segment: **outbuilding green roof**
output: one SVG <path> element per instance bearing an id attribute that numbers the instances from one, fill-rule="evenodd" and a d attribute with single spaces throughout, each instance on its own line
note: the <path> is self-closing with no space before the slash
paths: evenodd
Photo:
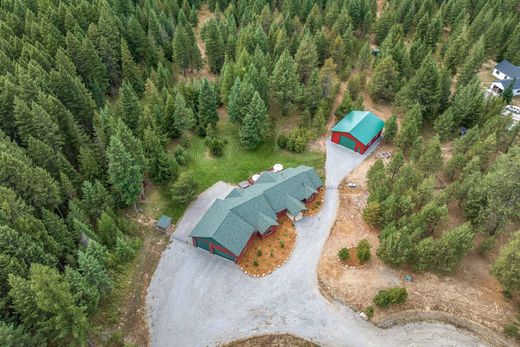
<path id="1" fill-rule="evenodd" d="M 351 111 L 340 121 L 332 128 L 332 131 L 349 133 L 366 146 L 384 127 L 384 122 L 372 112 L 366 111 Z"/>
<path id="2" fill-rule="evenodd" d="M 295 216 L 306 207 L 301 201 L 311 196 L 323 183 L 312 167 L 300 166 L 295 168 L 289 168 L 278 173 L 266 172 L 262 173 L 255 184 L 245 189 L 239 188 L 233 189 L 225 199 L 217 199 L 194 228 L 189 236 L 193 237 L 210 238 L 226 248 L 237 256 L 242 252 L 252 234 L 256 232 L 263 234 L 272 226 L 277 225 L 277 213 L 286 209 Z"/>

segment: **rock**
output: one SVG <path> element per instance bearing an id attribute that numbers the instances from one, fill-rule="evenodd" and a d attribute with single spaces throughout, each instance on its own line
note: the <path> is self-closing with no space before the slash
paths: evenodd
<path id="1" fill-rule="evenodd" d="M 366 321 L 368 321 L 368 317 L 365 312 L 360 312 L 360 314 L 359 314 L 362 319 Z"/>

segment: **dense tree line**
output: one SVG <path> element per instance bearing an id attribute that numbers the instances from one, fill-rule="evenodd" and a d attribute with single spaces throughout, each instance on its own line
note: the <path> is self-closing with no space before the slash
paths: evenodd
<path id="1" fill-rule="evenodd" d="M 227 149 L 218 132 L 221 109 L 237 125 L 236 137 L 248 151 L 273 139 L 272 122 L 297 113 L 299 121 L 290 131 L 276 135 L 278 149 L 303 152 L 309 140 L 323 134 L 341 80 L 349 79 L 346 92 L 336 112 L 337 118 L 363 105 L 364 89 L 377 101 L 397 103 L 406 115 L 398 131 L 396 116 L 387 125 L 384 136 L 402 149 L 386 166 L 380 161 L 369 171 L 370 200 L 365 212 L 367 219 L 383 228 L 379 255 L 394 266 L 413 262 L 421 270 L 449 271 L 471 246 L 475 229 L 495 234 L 518 214 L 518 128 L 496 119 L 503 103 L 482 98 L 476 73 L 485 59 L 507 59 L 520 66 L 520 27 L 516 0 L 388 1 L 378 18 L 376 0 L 316 0 L 256 1 L 232 0 L 114 1 L 0 0 L 0 335 L 10 345 L 85 345 L 89 332 L 89 317 L 96 312 L 99 301 L 111 291 L 114 274 L 132 257 L 138 247 L 131 224 L 117 212 L 137 202 L 146 178 L 157 184 L 171 183 L 172 200 L 185 205 L 198 190 L 194 181 L 179 168 L 186 164 L 190 136 L 205 136 L 210 152 L 217 156 Z M 455 199 L 461 204 L 468 223 L 443 233 L 439 239 L 430 237 L 446 214 L 446 204 Z M 444 164 L 440 155 L 440 141 L 452 140 L 459 124 L 472 129 L 456 143 L 453 158 Z M 506 287 L 517 290 L 503 264 L 517 251 L 513 240 L 493 269 Z M 443 170 L 450 183 L 443 194 L 434 194 L 435 176 Z M 432 125 L 438 135 L 424 144 L 420 133 L 424 125 Z M 370 36 L 373 32 L 382 54 L 372 57 Z M 198 12 L 201 6 L 209 6 L 210 16 L 199 24 Z M 181 143 L 171 155 L 165 145 L 173 139 Z"/>

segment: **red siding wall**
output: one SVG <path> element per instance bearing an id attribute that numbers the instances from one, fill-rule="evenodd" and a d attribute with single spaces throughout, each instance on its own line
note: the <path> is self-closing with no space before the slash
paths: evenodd
<path id="1" fill-rule="evenodd" d="M 331 141 L 335 143 L 340 144 L 340 137 L 343 136 L 349 138 L 354 141 L 356 142 L 355 149 L 355 151 L 360 153 L 361 154 L 365 153 L 368 148 L 380 137 L 382 131 L 380 131 L 366 146 L 353 136 L 349 133 L 343 132 L 332 132 Z"/>

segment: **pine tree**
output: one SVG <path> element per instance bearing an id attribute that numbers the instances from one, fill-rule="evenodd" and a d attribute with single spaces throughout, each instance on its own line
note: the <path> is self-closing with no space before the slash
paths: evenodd
<path id="1" fill-rule="evenodd" d="M 513 96 L 513 87 L 516 83 L 516 79 L 515 77 L 504 90 L 501 95 L 504 101 L 508 104 L 509 104 L 512 102 Z"/>
<path id="2" fill-rule="evenodd" d="M 345 116 L 354 109 L 354 105 L 352 99 L 347 89 L 344 93 L 342 100 L 340 104 L 335 111 L 335 116 L 339 118 L 343 118 Z"/>
<path id="3" fill-rule="evenodd" d="M 59 344 L 72 344 L 83 345 L 87 339 L 88 323 L 84 308 L 76 306 L 69 284 L 57 270 L 40 264 L 31 265 L 29 280 L 13 275 L 9 278 L 10 288 L 9 295 L 13 303 L 14 310 L 38 341 L 42 343 L 53 341 Z"/>
<path id="4" fill-rule="evenodd" d="M 413 144 L 413 143 L 419 134 L 421 121 L 421 113 L 419 105 L 415 105 L 405 116 L 403 123 L 399 132 L 395 140 L 396 145 L 405 153 L 408 153 Z"/>
<path id="5" fill-rule="evenodd" d="M 461 67 L 457 83 L 460 85 L 464 85 L 470 82 L 473 78 L 478 72 L 485 58 L 484 49 L 484 43 L 481 38 L 474 46 L 468 56 L 465 62 Z"/>
<path id="6" fill-rule="evenodd" d="M 122 202 L 126 205 L 134 204 L 142 190 L 142 179 L 143 181 L 142 168 L 139 163 L 129 150 L 116 135 L 110 139 L 110 146 L 107 152 L 108 162 L 109 160 L 108 172 L 109 180 L 115 190 L 118 194 Z"/>
<path id="7" fill-rule="evenodd" d="M 144 130 L 143 139 L 143 150 L 147 164 L 147 171 L 150 175 L 155 183 L 160 184 L 164 183 L 176 176 L 177 172 L 178 166 L 174 158 L 169 156 L 164 149 L 160 136 L 150 128 Z"/>
<path id="8" fill-rule="evenodd" d="M 330 49 L 330 55 L 336 65 L 337 66 L 343 68 L 344 66 L 345 59 L 346 55 L 346 48 L 345 43 L 341 36 L 338 34 L 332 43 Z"/>
<path id="9" fill-rule="evenodd" d="M 372 61 L 372 53 L 370 47 L 369 42 L 365 42 L 365 43 L 361 48 L 358 55 L 357 67 L 362 71 L 366 70 L 366 69 L 370 68 Z"/>
<path id="10" fill-rule="evenodd" d="M 439 74 L 436 62 L 430 54 L 425 59 L 422 65 L 416 73 L 403 87 L 399 92 L 397 96 L 397 100 L 400 105 L 410 109 L 415 104 L 419 104 L 423 115 L 427 119 L 433 119 L 437 112 L 440 97 L 439 90 Z"/>
<path id="11" fill-rule="evenodd" d="M 295 64 L 287 50 L 285 50 L 280 57 L 274 68 L 270 81 L 270 85 L 273 95 L 273 96 L 281 110 L 283 115 L 288 115 L 290 109 L 294 103 L 298 101 L 300 92 L 300 85 L 297 74 Z"/>
<path id="12" fill-rule="evenodd" d="M 443 141 L 449 140 L 453 134 L 455 125 L 454 121 L 454 117 L 452 109 L 448 109 L 435 120 L 434 125 L 434 129 L 439 136 L 440 140 Z"/>
<path id="13" fill-rule="evenodd" d="M 384 100 L 391 101 L 398 89 L 399 85 L 399 74 L 396 65 L 391 56 L 387 56 L 378 63 L 369 84 L 369 90 L 372 98 L 379 100 Z"/>
<path id="14" fill-rule="evenodd" d="M 502 249 L 498 258 L 493 265 L 492 269 L 492 273 L 498 280 L 501 283 L 505 290 L 516 293 L 520 293 L 520 234 L 518 231 L 509 243 Z"/>
<path id="15" fill-rule="evenodd" d="M 312 72 L 309 79 L 307 84 L 304 89 L 304 100 L 306 108 L 312 113 L 316 112 L 316 110 L 320 102 L 323 95 L 323 92 L 318 70 L 316 67 Z"/>
<path id="16" fill-rule="evenodd" d="M 173 55 L 172 59 L 174 64 L 185 74 L 190 66 L 190 47 L 187 34 L 185 29 L 181 24 L 176 28 L 173 43 Z"/>
<path id="17" fill-rule="evenodd" d="M 420 169 L 427 173 L 433 173 L 438 171 L 442 166 L 443 162 L 442 155 L 442 151 L 440 145 L 440 140 L 438 135 L 435 135 L 430 141 L 424 150 L 417 164 Z"/>
<path id="18" fill-rule="evenodd" d="M 398 132 L 398 128 L 397 117 L 394 113 L 386 122 L 385 124 L 384 135 L 383 133 L 385 142 L 392 143 L 393 143 L 394 140 Z"/>
<path id="19" fill-rule="evenodd" d="M 243 146 L 248 149 L 251 150 L 257 147 L 260 143 L 264 141 L 269 126 L 267 109 L 263 101 L 258 92 L 255 93 L 244 118 L 242 127 L 240 128 L 239 135 Z"/>
<path id="20" fill-rule="evenodd" d="M 120 89 L 119 108 L 120 117 L 131 130 L 135 133 L 137 132 L 139 123 L 143 115 L 140 103 L 136 94 L 135 93 L 131 83 L 123 79 L 123 83 L 121 89 Z"/>
<path id="21" fill-rule="evenodd" d="M 468 33 L 466 28 L 463 28 L 457 35 L 453 34 L 448 47 L 444 56 L 444 65 L 454 74 L 456 73 L 458 68 L 463 62 L 469 48 Z"/>
<path id="22" fill-rule="evenodd" d="M 413 250 L 413 247 L 411 237 L 405 232 L 395 230 L 391 232 L 389 232 L 387 227 L 384 232 L 389 234 L 382 240 L 377 251 L 378 257 L 384 262 L 394 267 L 402 266 L 408 262 Z"/>
<path id="23" fill-rule="evenodd" d="M 318 57 L 315 44 L 314 44 L 312 36 L 308 34 L 306 34 L 301 41 L 300 45 L 296 53 L 295 58 L 296 67 L 302 83 L 306 84 L 312 72 L 317 65 Z"/>
<path id="24" fill-rule="evenodd" d="M 215 73 L 219 73 L 223 65 L 224 61 L 224 54 L 225 48 L 221 32 L 216 20 L 211 20 L 207 22 L 207 28 L 206 32 L 204 36 L 204 41 L 206 49 L 206 53 L 209 67 L 211 71 Z"/>
<path id="25" fill-rule="evenodd" d="M 200 90 L 198 98 L 198 123 L 199 127 L 206 128 L 207 125 L 211 125 L 215 127 L 219 119 L 217 111 L 217 102 L 216 98 L 215 93 L 212 86 L 210 85 L 208 80 L 204 77 Z"/>
<path id="26" fill-rule="evenodd" d="M 121 40 L 121 56 L 122 74 L 122 78 L 131 84 L 135 92 L 139 95 L 143 94 L 144 88 L 144 83 L 139 68 L 136 64 L 130 52 L 127 44 L 125 40 Z"/>

